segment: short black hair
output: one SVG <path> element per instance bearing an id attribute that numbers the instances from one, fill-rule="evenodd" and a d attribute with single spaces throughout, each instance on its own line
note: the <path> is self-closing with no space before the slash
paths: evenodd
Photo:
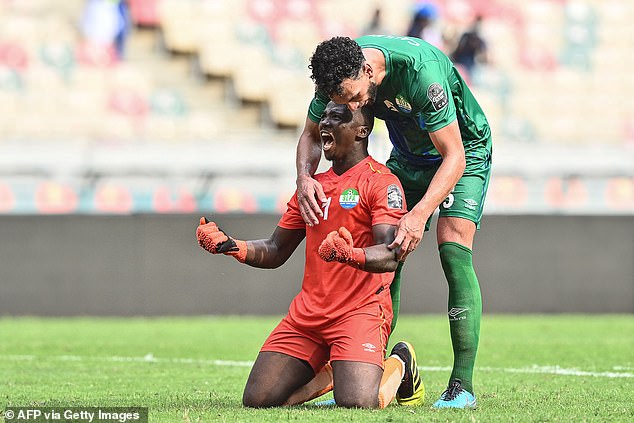
<path id="1" fill-rule="evenodd" d="M 310 59 L 310 63 L 309 67 L 312 71 L 311 77 L 317 86 L 317 90 L 322 92 L 330 97 L 335 94 L 340 95 L 343 93 L 341 84 L 344 79 L 357 79 L 365 59 L 360 46 L 355 41 L 348 37 L 338 37 L 340 36 L 321 42 L 317 47 Z"/>

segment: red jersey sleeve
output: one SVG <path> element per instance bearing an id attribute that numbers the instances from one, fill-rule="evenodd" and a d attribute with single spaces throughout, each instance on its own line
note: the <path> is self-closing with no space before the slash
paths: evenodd
<path id="1" fill-rule="evenodd" d="M 305 229 L 306 227 L 305 223 L 301 215 L 298 204 L 296 191 L 292 198 L 288 201 L 287 205 L 287 209 L 279 221 L 278 226 L 287 229 Z"/>
<path id="2" fill-rule="evenodd" d="M 377 174 L 373 179 L 370 187 L 372 203 L 370 207 L 372 219 L 372 225 L 383 224 L 387 224 L 396 225 L 403 215 L 405 215 L 407 210 L 404 193 L 403 189 L 400 182 L 396 176 L 392 174 Z"/>

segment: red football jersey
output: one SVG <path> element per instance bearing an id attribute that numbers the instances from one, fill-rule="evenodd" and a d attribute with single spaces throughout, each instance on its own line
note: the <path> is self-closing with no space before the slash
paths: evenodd
<path id="1" fill-rule="evenodd" d="M 321 183 L 327 200 L 322 206 L 323 214 L 319 224 L 312 227 L 306 226 L 301 216 L 296 195 L 288 202 L 287 209 L 277 226 L 287 229 L 306 229 L 306 258 L 302 288 L 290 305 L 289 317 L 298 324 L 307 327 L 318 327 L 332 322 L 353 310 L 375 300 L 377 291 L 382 287 L 387 290 L 393 279 L 394 273 L 370 273 L 339 262 L 325 262 L 318 256 L 318 248 L 329 232 L 337 230 L 343 225 L 351 232 L 355 248 L 369 247 L 376 244 L 373 240 L 372 225 L 389 224 L 395 225 L 406 212 L 406 207 L 402 187 L 397 177 L 390 172 L 388 168 L 368 156 L 342 175 L 335 174 L 332 169 L 314 176 Z"/>

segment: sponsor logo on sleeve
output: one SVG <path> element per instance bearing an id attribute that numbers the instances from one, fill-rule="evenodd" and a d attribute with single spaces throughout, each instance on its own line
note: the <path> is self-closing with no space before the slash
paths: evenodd
<path id="1" fill-rule="evenodd" d="M 432 83 L 427 90 L 427 95 L 433 106 L 436 111 L 438 111 L 447 106 L 448 102 L 448 98 L 442 86 L 438 83 Z"/>
<path id="2" fill-rule="evenodd" d="M 392 184 L 387 187 L 387 196 L 388 208 L 399 209 L 403 209 L 403 196 L 399 187 L 395 184 Z"/>
<path id="3" fill-rule="evenodd" d="M 342 208 L 346 209 L 350 209 L 356 206 L 359 202 L 360 198 L 359 193 L 356 189 L 352 188 L 348 188 L 342 192 L 339 198 L 339 202 Z"/>

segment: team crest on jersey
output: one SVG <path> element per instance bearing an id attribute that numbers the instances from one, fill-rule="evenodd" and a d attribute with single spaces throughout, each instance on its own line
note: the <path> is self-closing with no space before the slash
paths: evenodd
<path id="1" fill-rule="evenodd" d="M 350 209 L 356 206 L 359 202 L 360 198 L 359 193 L 356 189 L 352 188 L 348 188 L 342 192 L 339 198 L 339 202 L 341 206 L 345 209 Z"/>
<path id="2" fill-rule="evenodd" d="M 394 105 L 393 103 L 388 100 L 384 100 L 384 103 L 387 108 L 393 111 L 398 112 L 398 110 Z"/>
<path id="3" fill-rule="evenodd" d="M 405 99 L 405 97 L 400 94 L 398 94 L 395 99 L 395 101 L 399 109 L 404 113 L 411 113 L 412 109 L 412 107 L 410 103 Z"/>
<path id="4" fill-rule="evenodd" d="M 389 208 L 398 209 L 403 209 L 403 196 L 399 187 L 396 184 L 392 184 L 387 187 L 387 200 Z"/>
<path id="5" fill-rule="evenodd" d="M 448 103 L 448 99 L 446 94 L 442 86 L 438 83 L 432 83 L 427 90 L 427 95 L 433 106 L 436 111 L 438 111 L 445 107 Z"/>

